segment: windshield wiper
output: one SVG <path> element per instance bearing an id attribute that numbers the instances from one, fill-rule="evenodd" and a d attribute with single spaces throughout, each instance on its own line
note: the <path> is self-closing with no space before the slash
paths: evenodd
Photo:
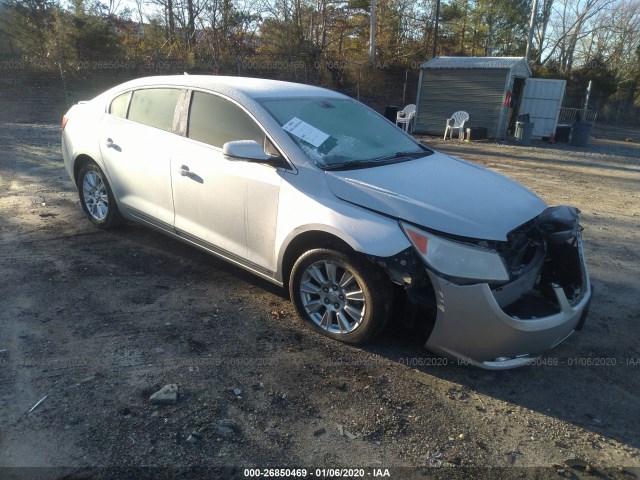
<path id="1" fill-rule="evenodd" d="M 351 160 L 340 163 L 329 165 L 323 167 L 324 170 L 344 170 L 386 165 L 406 161 L 415 158 L 419 158 L 433 154 L 431 150 L 426 149 L 419 151 L 414 150 L 406 151 L 400 151 L 388 156 L 379 157 L 368 160 Z"/>
<path id="2" fill-rule="evenodd" d="M 381 157 L 374 159 L 377 161 L 381 161 L 402 158 L 415 158 L 427 156 L 433 153 L 429 150 L 422 150 L 418 151 L 414 150 L 408 150 L 406 151 L 398 151 L 392 155 Z"/>
<path id="3" fill-rule="evenodd" d="M 333 164 L 322 167 L 325 170 L 333 170 L 365 168 L 368 167 L 381 165 L 381 163 L 376 160 L 370 160 L 366 161 L 358 160 L 350 160 L 341 163 Z"/>

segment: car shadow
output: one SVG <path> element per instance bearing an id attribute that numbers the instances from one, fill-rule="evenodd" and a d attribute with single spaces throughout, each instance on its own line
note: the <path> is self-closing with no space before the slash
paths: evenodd
<path id="1" fill-rule="evenodd" d="M 460 361 L 444 358 L 430 353 L 423 347 L 428 336 L 392 323 L 375 342 L 361 349 L 370 353 L 380 356 L 414 371 L 421 383 L 428 383 L 431 377 L 444 380 L 463 395 L 475 394 L 492 398 L 567 422 L 601 436 L 611 438 L 635 448 L 640 447 L 636 387 L 640 354 L 636 357 L 618 358 L 613 365 L 610 359 L 615 357 L 615 352 L 598 351 L 584 344 L 581 337 L 595 334 L 590 324 L 597 322 L 599 318 L 589 318 L 583 331 L 575 334 L 560 345 L 530 365 L 515 369 L 500 371 L 483 370 Z M 603 391 L 614 392 L 615 404 L 610 403 L 611 395 L 602 395 Z"/>

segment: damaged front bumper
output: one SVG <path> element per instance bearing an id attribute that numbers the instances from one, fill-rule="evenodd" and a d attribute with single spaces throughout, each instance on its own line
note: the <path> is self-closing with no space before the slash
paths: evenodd
<path id="1" fill-rule="evenodd" d="M 431 351 L 481 368 L 497 370 L 513 368 L 531 363 L 546 351 L 560 343 L 576 330 L 581 328 L 588 311 L 592 292 L 584 257 L 581 239 L 579 233 L 569 245 L 551 246 L 537 266 L 511 284 L 494 289 L 487 283 L 460 285 L 426 270 L 435 292 L 437 312 L 435 324 L 425 346 Z M 523 292 L 515 301 L 513 290 Z"/>

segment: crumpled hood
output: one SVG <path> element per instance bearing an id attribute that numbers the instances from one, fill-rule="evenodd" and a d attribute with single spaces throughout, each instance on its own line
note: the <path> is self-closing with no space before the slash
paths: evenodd
<path id="1" fill-rule="evenodd" d="M 437 152 L 432 155 L 418 159 L 384 166 L 343 171 L 325 171 L 329 188 L 338 198 L 427 228 L 454 235 L 481 239 L 504 241 L 510 231 L 538 215 L 546 209 L 546 204 L 534 193 L 517 183 L 488 169 Z"/>

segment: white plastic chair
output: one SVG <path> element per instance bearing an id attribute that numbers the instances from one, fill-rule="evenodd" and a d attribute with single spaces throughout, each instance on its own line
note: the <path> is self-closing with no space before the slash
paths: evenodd
<path id="1" fill-rule="evenodd" d="M 415 104 L 408 104 L 402 110 L 398 111 L 396 119 L 396 125 L 399 124 L 403 125 L 404 130 L 408 132 L 409 127 L 415 116 L 416 106 Z M 411 128 L 413 132 L 413 127 L 411 124 Z"/>
<path id="2" fill-rule="evenodd" d="M 443 139 L 447 139 L 446 138 L 448 132 L 451 139 L 452 138 L 453 130 L 458 130 L 458 136 L 461 141 L 464 137 L 464 126 L 465 122 L 469 120 L 469 114 L 464 111 L 456 111 L 446 122 L 446 127 Z"/>

